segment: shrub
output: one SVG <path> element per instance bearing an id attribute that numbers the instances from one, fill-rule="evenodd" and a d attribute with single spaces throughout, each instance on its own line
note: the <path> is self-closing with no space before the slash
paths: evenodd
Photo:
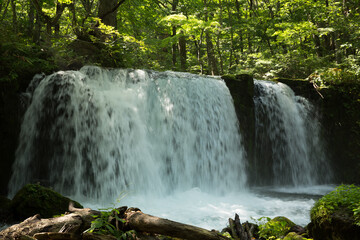
<path id="1" fill-rule="evenodd" d="M 329 193 L 317 201 L 314 206 L 311 210 L 311 220 L 319 224 L 326 222 L 331 222 L 331 217 L 334 212 L 338 210 L 343 209 L 351 211 L 353 214 L 354 221 L 356 225 L 360 226 L 360 187 L 353 185 L 340 185 L 333 191 Z"/>

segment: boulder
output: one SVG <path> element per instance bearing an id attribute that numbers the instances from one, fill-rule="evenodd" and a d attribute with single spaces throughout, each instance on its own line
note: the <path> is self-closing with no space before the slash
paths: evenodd
<path id="1" fill-rule="evenodd" d="M 284 238 L 284 240 L 302 240 L 307 238 L 302 237 L 304 236 L 298 235 L 298 234 L 294 232 L 291 232 L 287 234 Z"/>
<path id="2" fill-rule="evenodd" d="M 354 224 L 354 219 L 352 211 L 346 208 L 340 208 L 331 214 L 331 218 L 321 219 L 317 219 L 313 218 L 311 223 L 308 225 L 308 229 L 311 236 L 316 240 L 360 240 L 360 226 Z"/>
<path id="3" fill-rule="evenodd" d="M 287 235 L 290 231 L 290 230 L 296 226 L 297 225 L 287 218 L 283 216 L 279 216 L 272 219 L 266 223 L 262 225 L 259 226 L 260 230 L 260 232 L 259 230 L 260 237 L 268 239 L 273 237 L 278 238 L 282 238 Z"/>
<path id="4" fill-rule="evenodd" d="M 255 113 L 253 97 L 254 97 L 254 80 L 252 76 L 245 74 L 240 74 L 238 75 L 223 75 L 222 78 L 228 88 L 231 95 L 233 99 L 235 109 L 239 123 L 239 127 L 244 139 L 247 139 L 243 143 L 250 163 L 254 157 L 255 133 Z"/>
<path id="5" fill-rule="evenodd" d="M 16 194 L 11 202 L 11 209 L 13 213 L 16 220 L 23 220 L 27 218 L 36 214 L 40 214 L 40 216 L 44 218 L 49 218 L 58 215 L 63 214 L 68 211 L 69 203 L 73 202 L 75 207 L 82 208 L 82 207 L 79 203 L 61 195 L 58 193 L 50 189 L 37 184 L 29 184 L 25 186 Z"/>
<path id="6" fill-rule="evenodd" d="M 11 200 L 3 196 L 0 196 L 0 222 L 7 223 L 11 220 L 11 207 L 10 209 Z"/>
<path id="7" fill-rule="evenodd" d="M 359 200 L 360 196 L 360 187 L 353 185 L 340 185 L 333 191 L 325 195 L 315 203 L 311 211 L 311 223 L 307 226 L 310 236 L 317 240 L 360 240 L 360 218 L 357 214 L 360 208 Z"/>

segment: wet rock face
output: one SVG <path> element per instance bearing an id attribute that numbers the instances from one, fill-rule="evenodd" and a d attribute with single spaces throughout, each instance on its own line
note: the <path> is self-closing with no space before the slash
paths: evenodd
<path id="1" fill-rule="evenodd" d="M 234 102 L 234 105 L 239 122 L 240 131 L 243 135 L 243 138 L 246 139 L 243 144 L 247 153 L 247 156 L 250 162 L 254 158 L 255 130 L 255 117 L 253 97 L 254 97 L 254 80 L 252 76 L 245 74 L 241 74 L 236 76 L 230 75 L 225 75 L 221 77 L 225 82 L 229 90 Z"/>
<path id="2" fill-rule="evenodd" d="M 15 83 L 7 82 L 0 82 L 0 154 L 1 158 L 0 165 L 0 195 L 6 195 L 11 172 L 11 167 L 14 161 L 15 157 L 15 151 L 17 147 L 18 143 L 18 137 L 20 130 L 21 119 L 22 115 L 20 109 L 21 104 L 17 93 L 18 87 Z"/>

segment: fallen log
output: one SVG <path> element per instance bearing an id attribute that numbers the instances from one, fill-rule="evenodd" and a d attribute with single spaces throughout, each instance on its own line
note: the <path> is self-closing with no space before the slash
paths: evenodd
<path id="1" fill-rule="evenodd" d="M 17 239 L 23 236 L 34 236 L 35 234 L 48 232 L 59 233 L 57 232 L 69 233 L 73 233 L 79 235 L 84 231 L 90 227 L 92 221 L 94 220 L 93 215 L 99 215 L 101 212 L 89 209 L 77 209 L 73 208 L 74 213 L 68 213 L 59 217 L 52 218 L 42 219 L 39 214 L 33 216 L 29 218 L 18 224 L 13 225 L 6 229 L 0 232 L 0 239 L 10 240 L 11 239 Z"/>
<path id="2" fill-rule="evenodd" d="M 189 240 L 200 240 L 198 239 L 207 240 L 229 240 L 227 238 L 214 231 L 210 231 L 205 229 L 181 223 L 162 218 L 157 217 L 153 216 L 143 213 L 138 209 L 134 210 L 130 208 L 125 212 L 125 216 L 126 224 L 129 229 L 133 229 L 139 232 L 144 232 L 163 235 L 173 237 Z"/>
<path id="3" fill-rule="evenodd" d="M 79 239 L 90 240 L 111 240 L 115 237 L 85 232 L 84 231 L 90 228 L 92 220 L 94 222 L 94 215 L 100 216 L 101 212 L 88 209 L 80 209 L 70 206 L 69 208 L 72 212 L 55 218 L 41 219 L 39 215 L 33 216 L 18 224 L 12 226 L 0 232 L 0 239 L 10 240 L 15 239 L 62 239 L 75 240 Z M 136 230 L 138 233 L 135 239 L 158 239 L 156 235 L 161 235 L 189 240 L 226 240 L 229 239 L 216 232 L 193 226 L 157 217 L 142 213 L 139 209 L 131 208 L 127 209 L 124 207 L 118 209 L 120 217 L 125 219 L 125 225 L 121 227 L 121 231 Z M 154 237 L 149 236 L 145 234 L 155 235 Z M 109 218 L 109 222 L 113 220 L 113 218 Z"/>

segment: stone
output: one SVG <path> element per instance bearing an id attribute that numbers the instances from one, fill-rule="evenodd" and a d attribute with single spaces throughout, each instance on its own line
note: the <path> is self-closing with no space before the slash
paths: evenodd
<path id="1" fill-rule="evenodd" d="M 285 236 L 289 233 L 291 228 L 292 228 L 297 225 L 294 223 L 289 219 L 283 216 L 279 216 L 274 218 L 267 222 L 264 226 L 260 227 L 262 233 L 262 237 L 270 238 L 271 237 L 281 238 Z"/>
<path id="2" fill-rule="evenodd" d="M 253 77 L 247 74 L 240 74 L 238 75 L 225 75 L 221 77 L 225 82 L 229 90 L 234 102 L 234 105 L 237 117 L 239 121 L 239 127 L 244 139 L 247 139 L 243 143 L 250 163 L 254 157 L 255 135 L 255 113 L 253 97 L 254 97 L 254 81 Z"/>
<path id="3" fill-rule="evenodd" d="M 308 225 L 308 229 L 311 236 L 316 240 L 360 240 L 360 227 L 354 223 L 353 212 L 346 208 L 340 208 L 331 215 L 331 219 L 312 219 L 311 223 Z"/>
<path id="4" fill-rule="evenodd" d="M 307 238 L 302 237 L 304 236 L 298 235 L 298 234 L 294 232 L 291 232 L 289 233 L 282 239 L 287 240 L 302 240 Z"/>
<path id="5" fill-rule="evenodd" d="M 61 195 L 58 193 L 50 189 L 37 184 L 29 184 L 25 186 L 16 194 L 11 203 L 11 208 L 13 212 L 14 216 L 16 220 L 23 220 L 27 218 L 36 214 L 40 214 L 40 216 L 44 218 L 49 218 L 58 215 L 63 214 L 68 211 L 69 203 L 73 202 L 75 207 L 82 208 L 82 207 L 79 203 Z"/>
<path id="6" fill-rule="evenodd" d="M 2 222 L 6 223 L 11 222 L 11 210 L 10 206 L 11 204 L 11 200 L 3 196 L 0 196 L 0 222 Z"/>

